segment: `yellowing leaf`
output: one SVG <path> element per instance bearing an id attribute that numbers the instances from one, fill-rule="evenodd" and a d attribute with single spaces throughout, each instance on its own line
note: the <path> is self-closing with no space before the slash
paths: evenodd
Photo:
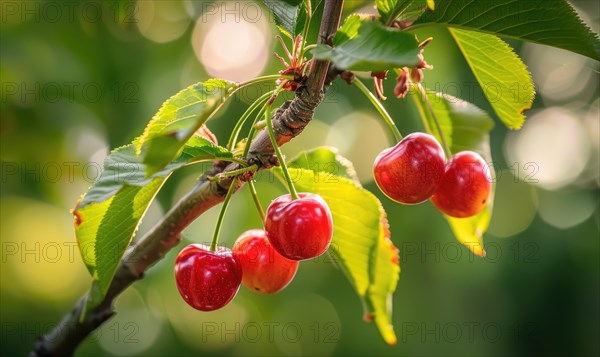
<path id="1" fill-rule="evenodd" d="M 446 216 L 447 219 L 457 239 L 460 242 L 471 250 L 476 255 L 482 257 L 486 256 L 482 237 L 484 233 L 488 228 L 491 216 L 491 206 L 489 203 L 484 210 L 475 216 L 466 218 L 458 218 Z"/>

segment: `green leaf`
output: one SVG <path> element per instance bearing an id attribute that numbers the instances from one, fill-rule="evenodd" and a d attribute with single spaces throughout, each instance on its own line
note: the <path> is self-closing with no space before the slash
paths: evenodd
<path id="1" fill-rule="evenodd" d="M 136 149 L 136 153 L 142 157 L 141 163 L 145 164 L 146 174 L 150 176 L 163 168 L 179 155 L 183 146 L 201 126 L 216 112 L 237 86 L 235 83 L 219 79 L 210 79 L 210 80 L 192 85 L 184 89 L 167 100 L 161 107 L 146 127 L 143 134 L 133 142 Z"/>
<path id="2" fill-rule="evenodd" d="M 417 19 L 427 9 L 428 5 L 427 0 L 376 0 L 375 3 L 378 11 L 381 17 L 380 20 L 383 24 L 390 25 L 394 20 L 407 21 L 413 19 Z"/>
<path id="3" fill-rule="evenodd" d="M 307 15 L 303 9 L 303 0 L 264 0 L 265 4 L 273 13 L 276 24 L 283 34 L 291 38 L 298 34 L 303 25 Z"/>
<path id="4" fill-rule="evenodd" d="M 503 123 L 510 129 L 520 129 L 525 121 L 524 111 L 531 108 L 535 94 L 535 90 L 532 78 L 526 66 L 509 45 L 494 35 L 456 29 L 449 29 L 484 92 L 486 97 Z"/>
<path id="5" fill-rule="evenodd" d="M 345 35 L 338 36 L 338 43 L 334 43 L 334 48 L 324 45 L 319 45 L 312 52 L 317 58 L 331 60 L 337 68 L 342 69 L 360 71 L 380 71 L 407 66 L 412 68 L 420 62 L 417 56 L 419 52 L 418 44 L 414 36 L 398 29 L 385 27 L 378 22 L 362 19 L 355 37 L 349 39 L 347 34 L 354 34 L 354 23 L 348 25 Z M 354 22 L 358 19 L 354 17 L 350 21 Z"/>
<path id="6" fill-rule="evenodd" d="M 319 148 L 299 155 L 291 164 L 297 167 L 307 166 L 319 171 L 291 168 L 290 172 L 296 187 L 299 191 L 319 193 L 327 203 L 332 213 L 334 228 L 333 240 L 329 252 L 340 269 L 347 277 L 363 303 L 365 320 L 369 321 L 373 320 L 387 344 L 395 344 L 397 340 L 391 322 L 391 297 L 396 288 L 400 270 L 398 259 L 398 251 L 389 238 L 387 219 L 381 203 L 374 195 L 352 180 L 354 170 L 348 161 L 329 148 Z M 333 175 L 330 168 L 332 163 L 343 169 L 335 170 L 347 177 Z M 278 176 L 283 180 L 281 170 L 277 169 Z"/>
<path id="7" fill-rule="evenodd" d="M 154 197 L 164 182 L 173 171 L 185 165 L 200 161 L 232 158 L 232 153 L 199 136 L 193 136 L 184 147 L 180 155 L 163 169 L 146 178 L 146 168 L 137 154 L 134 145 L 127 145 L 114 150 L 105 160 L 102 174 L 78 203 L 73 211 L 75 218 L 75 232 L 84 262 L 94 280 L 94 292 L 92 300 L 87 302 L 89 307 L 95 306 L 104 296 L 116 271 L 119 262 L 132 239 L 142 218 Z"/>
<path id="8" fill-rule="evenodd" d="M 472 104 L 454 97 L 433 92 L 428 92 L 427 96 L 444 134 L 444 138 L 453 154 L 465 150 L 470 150 L 479 153 L 488 163 L 492 163 L 489 140 L 489 133 L 494 126 L 494 122 L 485 111 Z M 495 184 L 493 182 L 488 204 L 485 209 L 477 215 L 469 218 L 455 218 L 444 215 L 449 223 L 454 234 L 459 241 L 466 246 L 475 254 L 479 256 L 486 256 L 482 238 L 488 227 L 491 217 Z M 412 87 L 411 91 L 421 114 L 426 118 L 428 129 L 441 142 L 441 138 L 430 111 L 422 110 L 427 107 L 419 91 Z"/>
<path id="9" fill-rule="evenodd" d="M 430 24 L 436 24 L 468 30 L 473 30 L 517 39 L 552 46 L 575 52 L 600 61 L 600 40 L 580 18 L 572 7 L 565 0 L 541 0 L 537 1 L 527 0 L 518 1 L 514 0 L 448 0 L 436 2 L 436 11 L 426 13 L 413 24 L 414 27 Z"/>

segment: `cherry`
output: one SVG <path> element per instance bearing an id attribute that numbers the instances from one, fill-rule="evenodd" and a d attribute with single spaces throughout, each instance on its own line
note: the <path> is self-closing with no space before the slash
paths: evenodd
<path id="1" fill-rule="evenodd" d="M 461 218 L 473 216 L 483 210 L 485 206 L 490 193 L 491 187 L 487 165 L 483 158 L 477 153 L 470 151 L 462 151 L 453 156 L 447 165 L 443 179 L 438 189 L 431 199 L 432 203 L 442 212 L 449 216 Z"/>
<path id="2" fill-rule="evenodd" d="M 242 278 L 242 270 L 240 265 L 235 259 L 228 248 L 218 247 L 216 251 L 210 251 L 208 246 L 197 244 L 191 244 L 180 251 L 175 262 L 175 278 L 178 289 L 183 299 L 193 308 L 203 311 L 211 311 L 221 308 L 231 301 L 239 289 Z"/>
<path id="3" fill-rule="evenodd" d="M 376 158 L 374 164 L 374 177 L 378 186 L 384 194 L 394 201 L 405 204 L 417 204 L 426 200 L 435 192 L 444 174 L 445 160 L 443 149 L 433 136 L 423 133 L 412 133 L 405 137 L 393 147 L 383 150 Z"/>
<path id="4" fill-rule="evenodd" d="M 326 203 L 319 195 L 310 193 L 299 193 L 299 199 L 293 200 L 289 194 L 281 196 L 272 201 L 266 212 L 264 228 L 269 241 L 278 253 L 289 259 L 296 260 L 303 260 L 317 257 L 326 251 L 331 243 L 333 231 L 333 223 L 330 211 Z"/>
<path id="5" fill-rule="evenodd" d="M 256 292 L 264 294 L 271 294 L 279 292 L 289 284 L 295 275 L 299 264 L 298 261 L 288 259 L 279 254 L 272 246 L 267 238 L 265 231 L 260 229 L 253 229 L 242 233 L 233 246 L 233 255 L 236 260 L 241 265 L 243 274 L 242 279 L 242 283 L 249 289 Z"/>

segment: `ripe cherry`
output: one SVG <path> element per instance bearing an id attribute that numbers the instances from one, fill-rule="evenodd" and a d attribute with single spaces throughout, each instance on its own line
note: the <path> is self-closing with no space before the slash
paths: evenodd
<path id="1" fill-rule="evenodd" d="M 293 200 L 289 194 L 281 196 L 272 201 L 267 210 L 264 226 L 268 239 L 277 252 L 289 259 L 296 260 L 303 260 L 317 257 L 326 251 L 331 243 L 333 231 L 333 223 L 331 213 L 326 203 L 319 195 L 310 193 L 299 193 L 299 199 Z"/>
<path id="2" fill-rule="evenodd" d="M 461 218 L 473 216 L 483 210 L 487 202 L 491 188 L 491 184 L 487 165 L 483 158 L 477 153 L 470 151 L 462 151 L 452 157 L 446 168 L 444 177 L 438 189 L 432 197 L 431 200 L 438 209 L 449 216 Z"/>
<path id="3" fill-rule="evenodd" d="M 425 201 L 435 192 L 444 174 L 445 160 L 443 149 L 433 136 L 423 133 L 412 133 L 403 138 L 400 142 L 393 147 L 383 150 L 376 158 L 374 164 L 374 177 L 378 186 L 384 194 L 394 201 L 405 204 L 415 204 Z"/>
<path id="4" fill-rule="evenodd" d="M 279 254 L 273 247 L 267 238 L 265 231 L 260 229 L 254 229 L 244 232 L 237 240 L 233 247 L 233 255 L 237 262 L 241 265 L 243 274 L 242 283 L 249 289 L 256 292 L 264 294 L 271 294 L 279 292 L 289 284 L 295 275 L 299 264 L 298 261 L 288 259 Z"/>
<path id="5" fill-rule="evenodd" d="M 193 308 L 203 311 L 211 311 L 221 308 L 231 301 L 239 289 L 242 278 L 242 270 L 240 265 L 234 258 L 230 249 L 218 246 L 215 252 L 210 251 L 208 246 L 197 244 L 191 244 L 180 251 L 175 262 L 175 278 L 178 289 L 183 299 Z"/>

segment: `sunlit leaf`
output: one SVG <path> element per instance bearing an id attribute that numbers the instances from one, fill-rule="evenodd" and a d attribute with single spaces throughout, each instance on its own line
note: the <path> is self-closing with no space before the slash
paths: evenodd
<path id="1" fill-rule="evenodd" d="M 145 164 L 146 174 L 150 176 L 163 168 L 178 156 L 187 141 L 218 109 L 231 94 L 237 86 L 235 83 L 219 79 L 210 79 L 210 80 L 192 85 L 184 89 L 167 100 L 161 107 L 146 127 L 143 134 L 133 142 L 136 149 L 136 153 L 142 157 L 141 163 Z"/>
<path id="2" fill-rule="evenodd" d="M 534 84 L 526 66 L 514 51 L 504 41 L 493 35 L 457 29 L 449 29 L 480 85 L 484 90 L 484 94 L 500 119 L 509 129 L 520 129 L 525 120 L 524 111 L 531 108 L 535 93 Z"/>

